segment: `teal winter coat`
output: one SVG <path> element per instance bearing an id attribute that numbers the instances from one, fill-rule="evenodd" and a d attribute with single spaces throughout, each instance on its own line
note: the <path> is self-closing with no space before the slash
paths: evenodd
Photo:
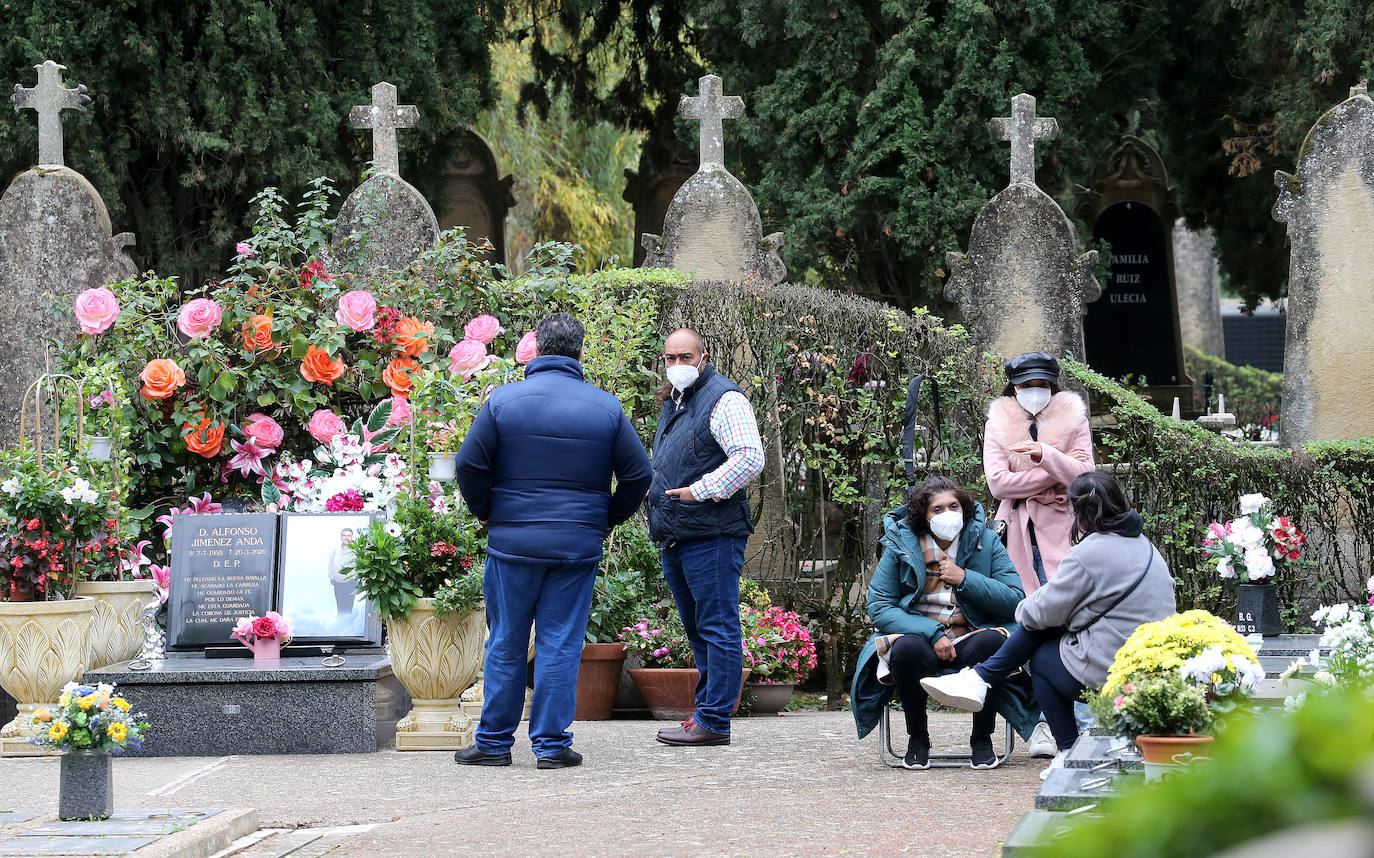
<path id="1" fill-rule="evenodd" d="M 915 611 L 914 604 L 924 589 L 927 573 L 919 540 L 906 523 L 905 506 L 884 515 L 883 553 L 869 587 L 867 609 L 877 633 L 866 643 L 859 656 L 851 689 L 851 707 L 860 739 L 873 730 L 892 697 L 895 688 L 877 682 L 876 637 L 889 634 L 920 634 L 933 644 L 942 632 L 939 623 Z M 1015 632 L 1015 609 L 1025 595 L 1019 574 L 999 539 L 986 527 L 982 504 L 975 504 L 974 516 L 963 529 L 953 561 L 966 572 L 965 580 L 954 589 L 955 598 L 969 625 L 977 629 L 999 627 Z M 1006 682 L 998 711 L 1024 739 L 1029 737 L 1038 719 L 1038 710 L 1023 673 Z"/>

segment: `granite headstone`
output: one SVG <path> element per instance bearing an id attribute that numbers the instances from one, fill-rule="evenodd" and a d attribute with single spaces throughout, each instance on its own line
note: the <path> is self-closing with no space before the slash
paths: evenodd
<path id="1" fill-rule="evenodd" d="M 514 175 L 500 176 L 495 154 L 487 142 L 474 131 L 465 128 L 454 153 L 448 161 L 440 177 L 440 205 L 442 215 L 437 222 L 442 230 L 463 226 L 469 241 L 476 243 L 486 240 L 493 246 L 487 261 L 506 265 L 506 215 L 516 202 L 512 190 Z"/>
<path id="2" fill-rule="evenodd" d="M 168 648 L 187 649 L 233 644 L 231 633 L 239 617 L 264 615 L 273 608 L 278 518 L 272 513 L 247 514 L 179 515 L 174 518 L 169 600 Z"/>
<path id="3" fill-rule="evenodd" d="M 1219 266 L 1215 249 L 1215 236 L 1210 228 L 1192 229 L 1181 218 L 1175 221 L 1173 232 L 1174 263 L 1181 333 L 1184 345 L 1194 347 L 1205 354 L 1226 359 L 1224 331 L 1221 313 Z"/>

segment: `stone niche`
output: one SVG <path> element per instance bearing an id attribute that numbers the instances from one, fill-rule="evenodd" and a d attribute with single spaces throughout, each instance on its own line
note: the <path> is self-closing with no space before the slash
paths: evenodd
<path id="1" fill-rule="evenodd" d="M 631 204 L 635 215 L 634 227 L 636 236 L 647 234 L 662 235 L 667 210 L 676 192 L 695 171 L 689 160 L 653 156 L 646 145 L 646 150 L 641 156 L 639 170 L 625 168 L 626 186 L 621 197 Z M 646 251 L 642 243 L 635 242 L 633 266 L 638 267 L 644 263 Z M 667 166 L 659 168 L 658 163 L 668 160 Z"/>
<path id="2" fill-rule="evenodd" d="M 514 178 L 510 173 L 501 177 L 494 152 L 486 141 L 474 131 L 466 129 L 439 178 L 439 226 L 441 230 L 465 226 L 468 240 L 475 243 L 487 239 L 494 248 L 487 258 L 490 263 L 508 264 L 506 242 L 506 215 L 516 202 L 512 190 Z"/>

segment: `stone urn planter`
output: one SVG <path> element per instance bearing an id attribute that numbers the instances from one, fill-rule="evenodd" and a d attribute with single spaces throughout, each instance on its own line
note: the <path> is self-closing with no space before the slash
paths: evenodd
<path id="1" fill-rule="evenodd" d="M 1191 734 L 1187 735 L 1139 735 L 1135 741 L 1144 758 L 1145 777 L 1147 781 L 1160 780 L 1180 767 L 1198 759 L 1205 759 L 1214 737 L 1205 735 Z"/>
<path id="2" fill-rule="evenodd" d="M 63 820 L 105 820 L 113 813 L 112 761 L 110 752 L 93 750 L 73 750 L 63 753 L 60 766 L 60 783 L 58 819 Z"/>
<path id="3" fill-rule="evenodd" d="M 625 656 L 623 646 L 618 643 L 586 643 L 583 648 L 577 682 L 577 695 L 576 720 L 607 720 L 611 718 Z"/>
<path id="4" fill-rule="evenodd" d="M 83 582 L 77 585 L 76 595 L 91 597 L 95 602 L 91 617 L 90 633 L 91 655 L 89 668 L 94 669 L 133 659 L 140 651 L 143 641 L 143 632 L 139 624 L 141 610 L 157 598 L 155 581 L 151 579 L 125 581 L 101 581 Z"/>
<path id="5" fill-rule="evenodd" d="M 750 714 L 761 715 L 778 715 L 792 698 L 796 685 L 792 683 L 772 683 L 764 681 L 755 681 L 745 683 L 742 699 L 748 703 Z"/>
<path id="6" fill-rule="evenodd" d="M 699 671 L 695 668 L 645 668 L 630 668 L 630 675 L 643 694 L 653 716 L 656 720 L 683 721 L 695 712 L 695 690 L 699 677 Z M 750 668 L 743 668 L 741 680 L 741 695 L 743 690 L 743 684 L 750 674 Z M 735 712 L 739 707 L 739 696 L 736 697 Z"/>
<path id="7" fill-rule="evenodd" d="M 90 641 L 88 630 L 95 605 L 95 599 L 84 597 L 64 601 L 0 602 L 0 684 L 17 702 L 17 716 L 0 729 L 0 755 L 39 755 L 46 753 L 28 742 L 35 732 L 32 722 L 33 711 L 45 707 L 54 708 L 64 685 L 79 680 L 90 665 Z"/>
<path id="8" fill-rule="evenodd" d="M 458 750 L 473 744 L 475 731 L 471 719 L 463 712 L 461 695 L 472 683 L 481 666 L 486 628 L 484 611 L 476 611 L 463 615 L 436 616 L 431 599 L 420 599 L 407 618 L 387 620 L 393 672 L 412 698 L 413 709 L 397 724 L 396 750 Z"/>

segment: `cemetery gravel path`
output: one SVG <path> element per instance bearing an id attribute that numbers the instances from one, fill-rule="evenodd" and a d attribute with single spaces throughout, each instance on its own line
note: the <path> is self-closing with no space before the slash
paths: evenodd
<path id="1" fill-rule="evenodd" d="M 534 855 L 773 856 L 814 855 L 993 856 L 1018 818 L 1032 807 L 1042 761 L 1027 758 L 1023 742 L 998 770 L 940 769 L 918 772 L 885 768 L 876 757 L 876 733 L 856 741 L 850 713 L 802 712 L 736 720 L 734 745 L 721 748 L 668 748 L 652 739 L 661 723 L 646 721 L 580 722 L 574 725 L 575 746 L 587 759 L 580 769 L 537 771 L 527 741 L 518 735 L 513 767 L 473 768 L 455 766 L 449 753 L 387 752 L 371 755 L 121 759 L 115 763 L 116 809 L 257 807 L 263 828 L 359 825 L 327 853 L 334 858 L 478 854 L 485 858 Z M 0 809 L 47 810 L 56 806 L 57 759 L 0 759 Z M 932 712 L 931 729 L 937 749 L 966 749 L 969 715 Z"/>

